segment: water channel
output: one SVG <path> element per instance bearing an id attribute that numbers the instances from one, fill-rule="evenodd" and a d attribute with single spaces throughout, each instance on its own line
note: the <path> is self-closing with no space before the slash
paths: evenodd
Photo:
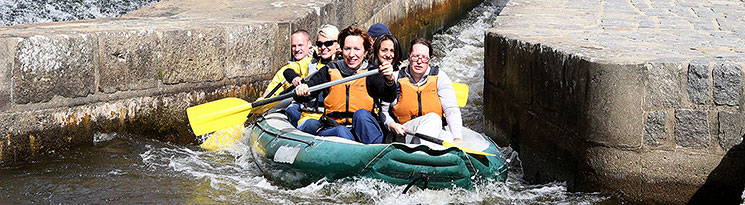
<path id="1" fill-rule="evenodd" d="M 508 182 L 479 184 L 474 190 L 455 188 L 440 190 L 424 190 L 415 188 L 407 194 L 401 194 L 405 186 L 394 185 L 376 180 L 355 178 L 333 181 L 322 180 L 302 188 L 288 189 L 267 180 L 255 164 L 247 146 L 240 144 L 226 151 L 218 152 L 203 152 L 196 146 L 174 145 L 137 136 L 113 133 L 98 133 L 95 137 L 93 146 L 76 147 L 48 153 L 44 157 L 31 162 L 0 166 L 0 203 L 125 203 L 274 203 L 289 204 L 346 203 L 413 204 L 475 203 L 494 204 L 579 204 L 618 203 L 617 199 L 596 193 L 569 193 L 564 182 L 534 185 L 528 184 L 521 180 L 522 172 L 518 154 L 508 147 L 503 150 L 510 158 L 510 169 Z M 484 30 L 491 27 L 499 11 L 496 6 L 487 2 L 476 8 L 457 24 L 433 36 L 436 54 L 433 65 L 439 65 L 454 81 L 469 84 L 471 89 L 468 106 L 464 110 L 464 125 L 481 132 L 483 82 Z"/>

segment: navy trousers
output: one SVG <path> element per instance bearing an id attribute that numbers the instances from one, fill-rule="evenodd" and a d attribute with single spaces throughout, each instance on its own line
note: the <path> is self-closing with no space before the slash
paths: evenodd
<path id="1" fill-rule="evenodd" d="M 368 110 L 360 109 L 354 113 L 352 120 L 352 126 L 351 130 L 343 125 L 325 129 L 319 132 L 318 135 L 323 136 L 336 136 L 360 142 L 364 144 L 378 144 L 382 143 L 383 137 L 382 129 L 380 127 L 376 119 Z"/>

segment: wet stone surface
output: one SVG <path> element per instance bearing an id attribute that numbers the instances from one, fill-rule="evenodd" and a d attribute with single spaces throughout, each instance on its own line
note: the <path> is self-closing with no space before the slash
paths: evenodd
<path id="1" fill-rule="evenodd" d="M 683 147 L 704 148 L 708 146 L 710 140 L 708 127 L 707 112 L 698 110 L 686 110 L 682 109 L 675 112 L 675 131 L 674 131 L 677 144 Z"/>
<path id="2" fill-rule="evenodd" d="M 743 134 L 745 134 L 745 113 L 739 112 L 721 111 L 718 113 L 719 125 L 719 133 L 718 137 L 720 146 L 725 152 L 727 151 L 736 145 L 741 143 L 743 139 Z"/>
<path id="3" fill-rule="evenodd" d="M 657 146 L 661 144 L 660 140 L 664 140 L 666 135 L 665 126 L 665 111 L 655 111 L 657 112 L 652 112 L 648 114 L 647 121 L 645 126 L 644 139 L 644 144 L 651 146 Z"/>
<path id="4" fill-rule="evenodd" d="M 733 106 L 738 105 L 740 100 L 740 96 L 742 91 L 742 68 L 740 65 L 724 62 L 726 63 L 720 63 L 715 66 L 712 72 L 714 83 L 714 102 L 718 105 L 728 105 Z"/>
<path id="5" fill-rule="evenodd" d="M 689 97 L 691 102 L 695 104 L 705 104 L 709 99 L 709 91 L 710 93 L 709 84 L 709 75 L 708 62 L 692 62 L 689 64 L 687 78 L 688 76 L 688 91 Z"/>
<path id="6" fill-rule="evenodd" d="M 659 108 L 677 107 L 680 103 L 680 78 L 678 73 L 682 68 L 681 64 L 673 63 L 652 63 L 646 65 L 649 72 L 649 76 L 648 78 L 649 82 L 650 102 L 652 107 Z"/>
<path id="7" fill-rule="evenodd" d="M 56 95 L 64 97 L 82 97 L 94 93 L 95 81 L 94 71 L 96 63 L 95 55 L 97 51 L 95 36 L 86 34 L 72 35 L 62 34 L 48 37 L 37 36 L 26 39 L 18 43 L 17 56 L 17 62 L 13 69 L 14 90 L 23 92 L 14 93 L 13 101 L 18 104 L 46 102 Z"/>

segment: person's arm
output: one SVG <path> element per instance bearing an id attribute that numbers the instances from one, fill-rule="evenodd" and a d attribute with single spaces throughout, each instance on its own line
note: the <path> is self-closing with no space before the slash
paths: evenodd
<path id="1" fill-rule="evenodd" d="M 330 76 L 328 70 L 328 66 L 324 66 L 315 74 L 304 83 L 300 84 L 297 88 L 304 89 L 300 87 L 303 87 L 308 88 L 317 85 L 330 81 Z M 325 93 L 328 93 L 329 87 L 324 89 L 313 92 L 312 91 L 309 95 L 303 96 L 297 95 L 299 96 L 294 97 L 294 100 L 298 102 L 307 102 L 316 97 L 317 97 L 319 92 L 326 91 Z"/>
<path id="2" fill-rule="evenodd" d="M 378 74 L 367 77 L 366 81 L 368 93 L 372 96 L 371 97 L 380 99 L 384 102 L 391 102 L 395 99 L 396 85 L 396 80 L 388 81 L 382 74 Z M 377 69 L 377 67 L 373 67 L 369 69 Z"/>
<path id="3" fill-rule="evenodd" d="M 277 94 L 281 92 L 284 87 L 285 89 L 284 84 L 282 85 L 279 84 L 285 79 L 283 73 L 284 71 L 289 69 L 287 69 L 292 64 L 288 64 L 277 71 L 269 84 L 262 95 L 262 98 L 267 98 L 272 96 L 266 96 L 277 86 L 282 86 L 281 88 L 274 92 Z"/>
<path id="4" fill-rule="evenodd" d="M 460 110 L 452 83 L 450 79 L 445 73 L 441 71 L 438 75 L 438 81 L 437 83 L 438 93 L 446 120 L 448 124 L 449 129 L 455 141 L 462 140 L 462 118 Z"/>
<path id="5" fill-rule="evenodd" d="M 393 102 L 389 102 L 381 101 L 381 111 L 383 114 L 385 118 L 383 122 L 383 124 L 387 127 L 389 127 L 391 123 L 395 123 L 395 122 L 390 114 L 391 107 L 397 103 L 395 99 L 396 95 L 398 95 L 399 92 L 400 94 L 400 86 L 395 86 L 396 90 L 394 93 L 394 98 Z M 396 70 L 393 74 L 395 84 L 399 82 L 395 81 L 397 80 L 398 73 Z"/>
<path id="6" fill-rule="evenodd" d="M 288 82 L 293 85 L 296 86 L 303 82 L 303 78 L 308 75 L 308 73 L 309 67 L 308 69 L 309 62 L 313 60 L 312 57 L 307 57 L 305 58 L 292 64 L 291 63 L 289 68 L 285 70 L 283 74 L 285 79 L 288 79 Z"/>
<path id="7" fill-rule="evenodd" d="M 295 81 L 296 78 L 301 78 L 299 74 L 293 69 L 286 69 L 283 74 L 284 78 L 287 79 L 294 79 L 289 82 L 291 82 Z M 294 82 L 293 85 L 295 84 Z"/>

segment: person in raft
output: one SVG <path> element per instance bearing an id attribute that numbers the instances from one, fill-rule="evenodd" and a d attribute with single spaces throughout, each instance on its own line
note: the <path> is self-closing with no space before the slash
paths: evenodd
<path id="1" fill-rule="evenodd" d="M 285 79 L 291 79 L 291 84 L 296 86 L 314 74 L 329 62 L 335 60 L 337 54 L 341 53 L 337 39 L 339 32 L 338 28 L 332 25 L 327 24 L 320 27 L 315 45 L 317 49 L 316 55 L 311 58 L 306 58 L 297 62 L 285 66 L 283 74 Z M 315 135 L 322 124 L 318 120 L 322 115 L 324 110 L 323 105 L 323 93 L 319 93 L 316 97 L 307 102 L 301 103 L 294 103 L 286 108 L 286 113 L 292 125 L 296 127 L 300 130 Z"/>
<path id="2" fill-rule="evenodd" d="M 384 104 L 381 109 L 385 116 L 384 124 L 389 130 L 397 135 L 396 141 L 400 142 L 416 144 L 422 143 L 419 138 L 405 133 L 405 129 L 447 141 L 458 143 L 462 142 L 462 123 L 461 114 L 450 78 L 435 66 L 429 66 L 434 52 L 430 41 L 423 38 L 416 38 L 410 44 L 409 66 L 403 68 L 398 72 L 397 81 L 398 87 L 395 100 L 388 105 Z M 443 130 L 442 119 L 444 115 L 450 132 Z M 434 144 L 427 141 L 423 144 Z"/>
<path id="3" fill-rule="evenodd" d="M 307 58 L 311 56 L 310 52 L 312 46 L 309 33 L 303 29 L 297 29 L 291 36 L 291 52 L 292 56 L 291 59 L 288 63 L 290 65 L 303 59 Z M 262 95 L 258 100 L 266 98 L 278 96 L 283 90 L 288 88 L 290 84 L 286 82 L 283 73 L 287 66 L 285 66 L 278 71 L 274 76 Z M 281 86 L 277 90 L 273 89 L 277 86 Z M 274 90 L 274 93 L 270 93 Z"/>
<path id="4" fill-rule="evenodd" d="M 319 91 L 310 94 L 308 87 L 339 79 L 378 68 L 381 73 L 330 87 L 325 89 L 324 104 L 325 111 L 322 120 L 324 127 L 317 135 L 323 136 L 336 136 L 368 144 L 382 143 L 383 135 L 381 127 L 373 114 L 374 105 L 376 100 L 381 100 L 385 102 L 391 102 L 395 95 L 396 86 L 393 76 L 393 68 L 390 64 L 379 67 L 367 65 L 365 58 L 371 47 L 371 42 L 367 32 L 355 27 L 350 26 L 342 30 L 338 37 L 342 51 L 343 59 L 327 64 L 306 82 L 297 86 L 295 90 L 298 97 L 294 97 L 297 102 L 306 102 Z"/>
<path id="5" fill-rule="evenodd" d="M 373 45 L 373 51 L 370 56 L 369 61 L 371 65 L 377 66 L 381 66 L 385 64 L 389 64 L 393 66 L 394 71 L 398 71 L 401 65 L 401 61 L 403 57 L 402 51 L 399 42 L 393 34 L 387 33 L 379 36 L 375 41 Z"/>

